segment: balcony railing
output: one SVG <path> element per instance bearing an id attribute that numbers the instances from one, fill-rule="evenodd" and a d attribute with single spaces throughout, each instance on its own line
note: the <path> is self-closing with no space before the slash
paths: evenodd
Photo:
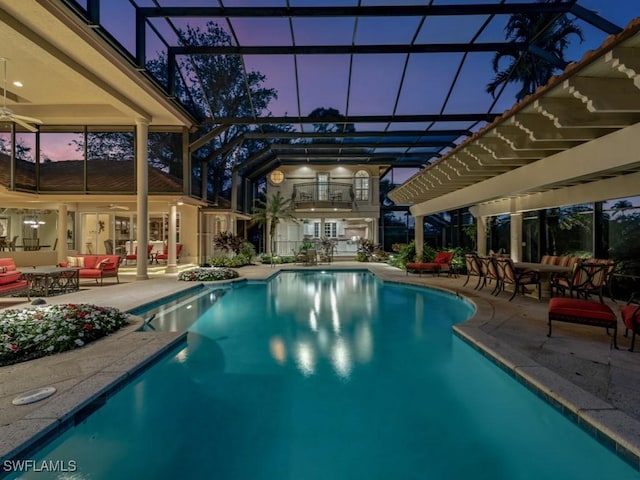
<path id="1" fill-rule="evenodd" d="M 308 182 L 294 185 L 292 197 L 295 209 L 318 208 L 332 208 L 351 209 L 355 198 L 354 194 L 353 185 L 349 183 L 327 182 Z"/>

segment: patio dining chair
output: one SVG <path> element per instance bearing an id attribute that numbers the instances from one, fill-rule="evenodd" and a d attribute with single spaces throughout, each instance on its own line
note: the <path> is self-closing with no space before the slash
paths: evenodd
<path id="1" fill-rule="evenodd" d="M 40 250 L 39 239 L 40 238 L 24 238 L 23 241 L 23 247 L 24 251 L 35 251 Z"/>
<path id="2" fill-rule="evenodd" d="M 620 312 L 625 328 L 624 336 L 627 337 L 630 329 L 632 332 L 632 337 L 629 351 L 634 351 L 636 334 L 640 332 L 640 292 L 633 292 L 626 305 L 620 307 Z"/>
<path id="3" fill-rule="evenodd" d="M 305 264 L 307 260 L 307 255 L 306 250 L 299 249 L 301 250 L 292 249 L 292 253 L 295 261 L 295 264 Z"/>
<path id="4" fill-rule="evenodd" d="M 16 251 L 16 244 L 17 240 L 19 237 L 19 235 L 15 235 L 12 239 L 8 244 L 9 251 Z"/>
<path id="5" fill-rule="evenodd" d="M 490 293 L 495 294 L 499 287 L 498 277 L 496 263 L 496 258 L 490 256 L 479 257 L 481 271 L 482 281 L 477 290 L 482 290 L 489 282 L 489 284 L 493 281 L 497 282 L 496 283 L 492 292 Z"/>
<path id="6" fill-rule="evenodd" d="M 162 253 L 158 253 L 156 256 L 156 264 L 160 261 L 168 262 L 169 253 L 168 250 L 168 245 L 164 245 Z M 175 246 L 176 250 L 176 262 L 179 263 L 179 259 L 181 252 L 182 248 L 182 244 L 178 243 L 177 242 Z"/>
<path id="7" fill-rule="evenodd" d="M 317 251 L 314 249 L 308 249 L 306 252 L 306 260 L 305 265 L 317 265 Z"/>
<path id="8" fill-rule="evenodd" d="M 125 257 L 125 264 L 128 264 L 129 260 L 132 260 L 137 262 L 138 252 L 138 247 L 136 246 L 134 250 L 134 254 L 127 254 Z M 149 259 L 153 248 L 153 245 L 149 244 L 151 245 L 147 245 L 147 259 Z"/>
<path id="9" fill-rule="evenodd" d="M 571 297 L 575 294 L 577 298 L 589 299 L 590 295 L 598 295 L 601 304 L 603 301 L 603 291 L 610 281 L 615 267 L 615 261 L 606 261 L 598 262 L 591 260 L 587 260 L 579 263 L 575 265 L 570 275 L 554 275 L 551 279 L 551 291 L 561 295 L 567 294 Z"/>
<path id="10" fill-rule="evenodd" d="M 531 285 L 535 285 L 537 290 L 537 297 L 539 302 L 541 299 L 541 284 L 540 273 L 535 270 L 524 270 L 516 269 L 512 259 L 508 258 L 499 258 L 495 260 L 499 284 L 496 295 L 505 290 L 506 284 L 513 285 L 513 292 L 509 300 L 511 302 L 519 291 L 524 295 L 526 286 Z"/>
<path id="11" fill-rule="evenodd" d="M 467 274 L 467 278 L 463 286 L 466 286 L 471 276 L 477 276 L 478 280 L 474 288 L 475 290 L 479 287 L 482 280 L 482 268 L 480 263 L 480 259 L 477 255 L 473 254 L 465 254 L 465 262 Z"/>
<path id="12" fill-rule="evenodd" d="M 105 251 L 107 255 L 112 255 L 114 252 L 114 247 L 113 240 L 111 239 L 106 239 L 108 240 L 104 240 Z"/>

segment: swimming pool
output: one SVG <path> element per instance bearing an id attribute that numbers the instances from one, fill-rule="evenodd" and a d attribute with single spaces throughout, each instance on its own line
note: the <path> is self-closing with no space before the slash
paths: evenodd
<path id="1" fill-rule="evenodd" d="M 180 347 L 112 396 L 103 407 L 45 447 L 33 459 L 74 462 L 78 469 L 71 478 L 98 478 L 343 479 L 531 479 L 546 478 L 615 479 L 639 478 L 639 473 L 452 333 L 451 326 L 469 317 L 473 308 L 462 299 L 437 291 L 384 283 L 364 272 L 319 273 L 286 271 L 268 282 L 253 282 L 199 294 L 192 300 L 178 301 L 165 315 L 152 321 L 155 329 L 189 328 L 186 347 Z M 63 478 L 32 472 L 22 478 Z"/>

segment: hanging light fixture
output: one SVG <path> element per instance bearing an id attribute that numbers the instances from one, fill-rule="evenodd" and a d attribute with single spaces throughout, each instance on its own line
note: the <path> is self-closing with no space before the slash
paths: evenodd
<path id="1" fill-rule="evenodd" d="M 29 225 L 31 229 L 36 229 L 40 227 L 41 226 L 46 224 L 46 222 L 42 220 L 39 220 L 37 216 L 33 216 L 33 217 L 25 219 L 23 222 L 25 225 Z"/>

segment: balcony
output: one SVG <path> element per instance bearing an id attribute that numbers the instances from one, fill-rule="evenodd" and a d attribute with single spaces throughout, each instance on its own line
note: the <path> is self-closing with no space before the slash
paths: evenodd
<path id="1" fill-rule="evenodd" d="M 353 185 L 349 183 L 327 182 L 308 182 L 294 185 L 292 197 L 294 207 L 296 210 L 311 209 L 332 209 L 351 210 L 354 199 L 354 194 Z"/>

